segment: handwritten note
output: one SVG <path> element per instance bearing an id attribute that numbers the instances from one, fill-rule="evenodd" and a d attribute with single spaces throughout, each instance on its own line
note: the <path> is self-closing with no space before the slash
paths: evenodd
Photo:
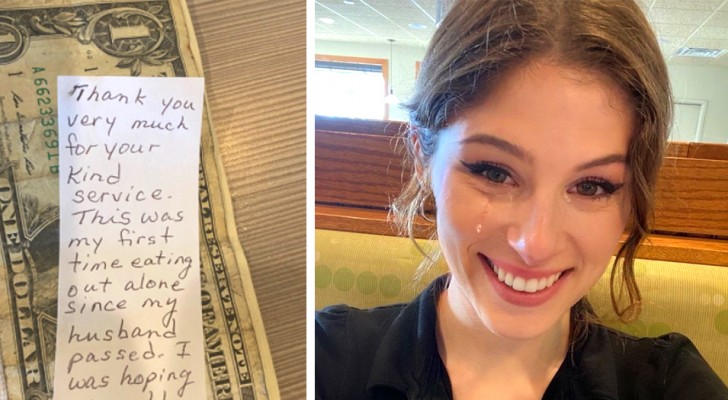
<path id="1" fill-rule="evenodd" d="M 61 217 L 58 300 L 58 322 L 53 397 L 61 399 L 119 399 L 150 400 L 198 399 L 205 398 L 205 372 L 201 315 L 197 186 L 204 82 L 199 78 L 58 77 L 59 166 Z"/>

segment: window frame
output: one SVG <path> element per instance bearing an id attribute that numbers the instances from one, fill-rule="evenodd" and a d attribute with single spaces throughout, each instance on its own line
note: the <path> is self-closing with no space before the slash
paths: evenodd
<path id="1" fill-rule="evenodd" d="M 387 59 L 374 58 L 364 57 L 346 56 L 323 54 L 315 53 L 315 61 L 324 61 L 357 64 L 364 64 L 377 65 L 381 66 L 384 82 L 382 101 L 382 105 L 384 109 L 384 116 L 383 120 L 389 120 L 389 104 L 384 104 L 384 99 L 389 92 L 389 60 Z"/>

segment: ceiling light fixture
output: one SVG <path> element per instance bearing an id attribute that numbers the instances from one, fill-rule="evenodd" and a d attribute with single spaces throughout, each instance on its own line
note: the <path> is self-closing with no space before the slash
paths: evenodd
<path id="1" fill-rule="evenodd" d="M 714 58 L 718 58 L 725 54 L 726 50 L 722 49 L 698 48 L 687 47 L 685 48 L 681 48 L 674 54 L 678 56 L 691 57 Z"/>
<path id="2" fill-rule="evenodd" d="M 390 47 L 389 70 L 389 94 L 387 94 L 384 100 L 385 104 L 398 104 L 399 100 L 393 92 L 393 84 L 392 80 L 393 72 L 393 43 L 396 41 L 393 39 L 387 39 L 390 43 Z"/>
<path id="3" fill-rule="evenodd" d="M 321 17 L 320 16 L 319 21 L 326 24 L 334 24 L 335 22 L 335 20 L 331 18 L 325 17 Z"/>
<path id="4" fill-rule="evenodd" d="M 427 27 L 427 25 L 420 23 L 409 23 L 408 25 L 410 28 L 419 30 L 426 29 Z"/>
<path id="5" fill-rule="evenodd" d="M 348 5 L 352 5 L 355 4 L 355 1 L 349 0 L 343 0 L 343 3 Z"/>

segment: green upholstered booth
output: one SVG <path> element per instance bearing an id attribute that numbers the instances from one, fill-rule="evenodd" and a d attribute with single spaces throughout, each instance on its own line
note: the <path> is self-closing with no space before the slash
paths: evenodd
<path id="1" fill-rule="evenodd" d="M 681 332 L 691 338 L 704 356 L 724 381 L 728 382 L 728 267 L 641 259 L 636 263 L 636 274 L 643 296 L 643 308 L 640 317 L 630 324 L 622 324 L 612 312 L 609 291 L 609 270 L 588 296 L 605 324 L 637 336 L 656 336 L 673 331 Z M 414 277 L 422 256 L 407 238 L 350 232 L 316 229 L 316 269 L 315 274 L 316 308 L 343 303 L 362 308 L 366 308 L 410 300 L 436 276 L 446 272 L 446 267 L 441 260 L 417 282 Z M 421 241 L 427 247 L 428 241 Z"/>

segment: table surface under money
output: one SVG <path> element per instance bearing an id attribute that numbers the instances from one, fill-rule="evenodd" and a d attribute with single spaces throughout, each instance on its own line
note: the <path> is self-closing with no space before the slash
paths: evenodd
<path id="1" fill-rule="evenodd" d="M 187 0 L 201 55 L 209 104 L 233 203 L 238 234 L 248 260 L 283 399 L 304 399 L 306 390 L 305 305 L 305 88 L 306 73 L 305 68 L 305 0 L 277 0 L 274 4 L 266 0 Z"/>

